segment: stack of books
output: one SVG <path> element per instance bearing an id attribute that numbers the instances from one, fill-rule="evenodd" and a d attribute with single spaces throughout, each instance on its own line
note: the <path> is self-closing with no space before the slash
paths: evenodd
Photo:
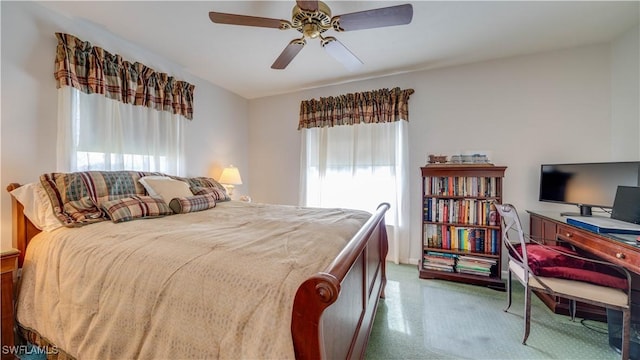
<path id="1" fill-rule="evenodd" d="M 456 263 L 457 255 L 448 253 L 428 251 L 423 256 L 423 269 L 427 270 L 431 270 L 447 272 L 454 272 L 455 267 Z"/>
<path id="2" fill-rule="evenodd" d="M 493 259 L 474 256 L 466 255 L 460 255 L 457 261 L 456 268 L 459 273 L 462 273 L 476 275 L 489 277 L 494 274 L 496 270 L 497 260 Z"/>

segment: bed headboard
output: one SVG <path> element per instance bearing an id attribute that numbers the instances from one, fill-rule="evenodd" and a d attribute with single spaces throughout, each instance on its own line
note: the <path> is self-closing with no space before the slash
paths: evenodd
<path id="1" fill-rule="evenodd" d="M 22 267 L 27 246 L 30 240 L 42 230 L 37 229 L 24 214 L 24 207 L 11 195 L 12 205 L 12 246 L 16 247 L 20 252 L 18 260 L 18 266 Z M 7 191 L 9 192 L 21 186 L 19 183 L 12 183 L 7 186 Z"/>

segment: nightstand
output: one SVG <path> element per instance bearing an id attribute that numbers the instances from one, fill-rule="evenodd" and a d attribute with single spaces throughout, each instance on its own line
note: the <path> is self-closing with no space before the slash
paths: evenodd
<path id="1" fill-rule="evenodd" d="M 13 308 L 14 286 L 18 261 L 19 250 L 14 249 L 4 251 L 0 252 L 1 284 L 1 330 L 2 360 L 15 358 L 9 351 L 5 354 L 5 346 L 14 346 L 14 313 Z"/>

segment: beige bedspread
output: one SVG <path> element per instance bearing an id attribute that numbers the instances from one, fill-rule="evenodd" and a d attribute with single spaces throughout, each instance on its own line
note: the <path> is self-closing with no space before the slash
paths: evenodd
<path id="1" fill-rule="evenodd" d="M 65 228 L 40 234 L 32 240 L 27 251 L 19 293 L 17 319 L 22 326 L 32 329 L 78 359 L 154 359 L 218 358 L 233 359 L 294 358 L 290 327 L 293 300 L 299 284 L 315 272 L 323 270 L 371 215 L 366 212 L 336 209 L 316 209 L 235 202 L 226 202 L 206 211 L 117 224 L 106 222 L 70 229 Z"/>

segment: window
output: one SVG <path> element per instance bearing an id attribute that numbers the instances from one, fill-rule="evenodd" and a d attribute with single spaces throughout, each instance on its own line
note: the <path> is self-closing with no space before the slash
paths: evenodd
<path id="1" fill-rule="evenodd" d="M 152 69 L 139 62 L 131 62 L 69 34 L 56 33 L 58 41 L 54 74 L 57 82 L 58 94 L 58 132 L 57 171 L 108 170 L 133 170 L 162 172 L 184 176 L 184 122 L 193 118 L 193 85 Z"/>
<path id="2" fill-rule="evenodd" d="M 408 184 L 408 100 L 414 89 L 391 88 L 301 101 L 299 126 L 302 136 L 300 202 L 306 206 L 351 208 L 374 212 L 379 203 L 388 202 L 390 207 L 385 216 L 390 247 L 388 257 L 397 263 L 401 261 L 408 262 L 408 256 L 401 259 L 401 252 L 409 255 Z"/>
<path id="3" fill-rule="evenodd" d="M 68 171 L 103 170 L 128 170 L 155 171 L 179 175 L 184 174 L 184 118 L 166 111 L 159 111 L 145 107 L 122 103 L 97 94 L 87 94 L 71 87 L 59 88 L 59 129 L 58 168 Z"/>
<path id="4" fill-rule="evenodd" d="M 302 129 L 301 197 L 303 206 L 324 207 L 337 207 L 357 209 L 373 212 L 380 203 L 386 202 L 390 204 L 385 220 L 389 230 L 389 238 L 392 243 L 390 257 L 398 260 L 401 239 L 405 239 L 408 250 L 408 181 L 407 172 L 408 162 L 407 121 L 396 121 L 391 123 L 368 124 Z"/>
<path id="5" fill-rule="evenodd" d="M 400 175 L 397 167 L 402 167 L 403 145 L 406 140 L 402 138 L 403 122 L 377 124 L 358 124 L 350 126 L 338 126 L 327 128 L 313 128 L 304 130 L 304 138 L 306 161 L 305 205 L 323 207 L 344 207 L 372 211 L 382 202 L 387 202 L 394 207 L 396 200 L 396 176 Z M 393 219 L 389 219 L 388 224 L 393 224 Z"/>

